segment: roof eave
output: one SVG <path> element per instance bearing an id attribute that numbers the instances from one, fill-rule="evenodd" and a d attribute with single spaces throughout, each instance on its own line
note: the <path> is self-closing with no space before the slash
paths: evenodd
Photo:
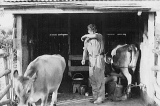
<path id="1" fill-rule="evenodd" d="M 71 9 L 82 9 L 82 10 L 86 9 L 90 9 L 94 11 L 109 11 L 107 12 L 114 11 L 124 11 L 122 12 L 129 11 L 148 11 L 152 12 L 159 11 L 160 9 L 160 1 L 153 1 L 155 2 L 147 1 L 114 1 L 69 1 L 71 2 L 67 1 L 69 2 L 6 2 L 2 3 L 1 8 L 3 8 L 7 10 L 18 9 L 26 10 L 29 9 L 33 8 L 36 9 L 36 8 L 43 9 L 48 9 L 46 8 L 53 9 L 60 9 L 64 10 Z"/>

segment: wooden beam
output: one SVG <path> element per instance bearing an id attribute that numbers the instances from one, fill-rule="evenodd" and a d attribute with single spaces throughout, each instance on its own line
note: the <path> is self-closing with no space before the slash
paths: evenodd
<path id="1" fill-rule="evenodd" d="M 0 93 L 0 100 L 6 95 L 9 90 L 11 86 L 10 84 L 6 86 L 7 87 L 3 89 Z"/>
<path id="2" fill-rule="evenodd" d="M 71 52 L 71 17 L 69 13 L 68 15 L 68 53 L 70 56 Z"/>
<path id="3" fill-rule="evenodd" d="M 4 64 L 4 69 L 7 70 L 8 68 L 8 61 L 7 57 L 5 58 L 3 58 Z M 6 85 L 10 85 L 9 84 L 10 75 L 9 74 L 5 74 L 5 79 Z M 11 98 L 10 97 L 10 91 L 8 91 L 7 94 L 7 99 Z"/>
<path id="4" fill-rule="evenodd" d="M 82 60 L 82 55 L 69 55 L 69 60 Z M 88 58 L 87 56 L 86 60 L 90 59 Z"/>
<path id="5" fill-rule="evenodd" d="M 154 38 L 155 34 L 154 31 L 155 33 L 155 25 L 154 27 L 155 21 L 155 14 L 153 13 L 149 13 L 148 22 L 148 38 L 149 44 L 151 48 L 154 48 L 154 40 L 155 36 Z"/>
<path id="6" fill-rule="evenodd" d="M 70 66 L 69 69 L 69 71 L 89 71 L 89 66 Z"/>
<path id="7" fill-rule="evenodd" d="M 4 70 L 1 70 L 0 73 L 0 78 L 6 75 L 7 74 L 8 74 L 12 71 L 8 69 Z"/>
<path id="8" fill-rule="evenodd" d="M 153 98 L 154 96 L 154 88 L 153 84 L 154 74 L 153 70 L 152 72 L 151 69 L 155 64 L 154 63 L 154 53 L 152 52 L 154 48 L 154 37 L 155 25 L 154 27 L 155 19 L 155 14 L 153 13 L 149 13 L 148 18 L 148 34 L 147 32 L 148 38 L 148 53 L 146 53 L 149 58 L 148 59 L 146 62 L 147 64 L 148 62 L 147 66 L 148 70 L 146 70 L 148 74 L 148 80 L 149 78 L 147 88 L 147 93 L 150 98 Z M 145 80 L 147 80 L 146 78 Z"/>
<path id="9" fill-rule="evenodd" d="M 10 104 L 11 102 L 11 100 L 9 99 L 5 100 L 4 100 L 0 102 L 0 106 L 7 105 L 5 104 Z"/>
<path id="10" fill-rule="evenodd" d="M 19 73 L 19 75 L 20 75 L 24 74 L 22 72 L 22 17 L 23 16 L 19 15 L 14 16 L 16 17 L 16 26 L 17 26 L 16 30 L 17 34 L 16 32 L 17 36 L 16 41 L 16 45 L 17 49 L 16 47 L 17 51 L 17 69 Z"/>

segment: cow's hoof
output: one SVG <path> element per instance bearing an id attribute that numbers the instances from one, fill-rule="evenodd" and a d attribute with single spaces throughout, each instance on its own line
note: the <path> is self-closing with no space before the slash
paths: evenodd
<path id="1" fill-rule="evenodd" d="M 128 99 L 131 98 L 131 93 L 127 93 L 127 97 Z"/>
<path id="2" fill-rule="evenodd" d="M 97 104 L 101 104 L 105 102 L 101 100 L 102 101 L 99 101 L 97 100 L 92 103 Z"/>

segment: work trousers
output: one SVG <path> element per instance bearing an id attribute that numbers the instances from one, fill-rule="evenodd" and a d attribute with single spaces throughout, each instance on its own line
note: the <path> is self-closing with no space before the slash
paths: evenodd
<path id="1" fill-rule="evenodd" d="M 101 69 L 95 66 L 96 67 L 89 67 L 90 69 L 88 70 L 94 70 L 92 71 L 93 73 L 89 78 L 90 84 L 92 88 L 93 99 L 96 99 L 94 100 L 98 99 L 103 101 L 105 98 L 105 75 L 104 74 L 105 68 L 101 68 Z"/>

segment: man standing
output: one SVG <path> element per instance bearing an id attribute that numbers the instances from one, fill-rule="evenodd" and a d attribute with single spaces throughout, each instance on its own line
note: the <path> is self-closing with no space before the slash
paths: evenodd
<path id="1" fill-rule="evenodd" d="M 87 28 L 88 28 L 88 33 L 90 34 L 87 34 L 81 37 L 81 40 L 84 41 L 84 48 L 82 61 L 81 62 L 83 66 L 85 63 L 85 59 L 87 55 L 87 51 L 89 55 L 89 80 L 92 87 L 93 98 L 93 102 L 96 104 L 102 103 L 104 101 L 105 97 L 105 77 L 104 73 L 105 69 L 104 52 L 104 47 L 103 36 L 100 34 L 95 32 L 97 32 L 96 26 L 93 24 L 89 24 Z"/>

